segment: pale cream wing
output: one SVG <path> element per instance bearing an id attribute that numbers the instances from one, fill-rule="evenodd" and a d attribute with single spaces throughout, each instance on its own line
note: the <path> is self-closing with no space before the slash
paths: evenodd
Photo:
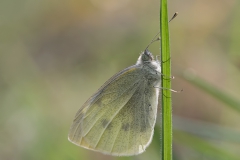
<path id="1" fill-rule="evenodd" d="M 141 81 L 140 85 L 132 96 L 126 104 L 121 110 L 113 119 L 110 124 L 110 128 L 105 129 L 97 146 L 96 147 L 97 150 L 101 150 L 103 147 L 109 153 L 113 155 L 117 155 L 122 156 L 139 154 L 143 152 L 150 143 L 152 138 L 156 118 L 157 110 L 157 103 L 158 91 L 154 88 L 143 81 Z"/>
<path id="2" fill-rule="evenodd" d="M 86 148 L 114 155 L 129 155 L 138 154 L 144 151 L 146 147 L 150 142 L 152 137 L 156 116 L 157 106 L 158 89 L 148 84 L 141 74 L 141 68 L 137 68 L 137 66 L 132 66 L 115 75 L 100 88 L 97 93 L 92 96 L 83 106 L 78 112 L 73 123 L 69 133 L 69 140 L 78 145 Z"/>

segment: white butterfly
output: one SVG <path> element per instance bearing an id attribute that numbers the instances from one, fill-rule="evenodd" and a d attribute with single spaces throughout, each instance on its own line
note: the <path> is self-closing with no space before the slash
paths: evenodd
<path id="1" fill-rule="evenodd" d="M 146 49 L 139 57 L 136 64 L 125 69 L 116 74 L 106 82 L 103 85 L 96 93 L 91 96 L 79 110 L 76 115 L 70 130 L 68 137 L 69 141 L 79 146 L 92 150 L 101 152 L 109 155 L 126 156 L 134 155 L 142 153 L 150 143 L 152 139 L 157 113 L 158 100 L 161 76 L 161 71 L 160 62 L 154 59 L 151 53 Z"/>

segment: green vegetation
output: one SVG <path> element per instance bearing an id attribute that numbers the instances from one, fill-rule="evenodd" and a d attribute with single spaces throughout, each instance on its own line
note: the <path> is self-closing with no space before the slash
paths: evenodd
<path id="1" fill-rule="evenodd" d="M 159 117 L 152 143 L 143 154 L 131 157 L 112 157 L 89 151 L 72 144 L 67 139 L 69 128 L 76 112 L 87 99 L 112 75 L 136 62 L 140 52 L 144 50 L 151 39 L 159 30 L 159 3 L 155 1 L 104 1 L 98 2 L 94 0 L 86 1 L 46 1 L 14 0 L 0 2 L 1 21 L 0 26 L 1 33 L 0 40 L 0 124 L 1 131 L 0 138 L 0 159 L 37 160 L 76 160 L 89 159 L 108 160 L 119 159 L 158 160 L 162 158 L 160 141 L 162 133 L 161 112 L 161 106 L 159 106 Z M 178 11 L 180 15 L 169 24 L 171 48 L 171 55 L 170 60 L 163 64 L 163 74 L 175 76 L 171 81 L 172 87 L 168 81 L 163 81 L 165 87 L 184 91 L 180 93 L 172 93 L 167 90 L 163 90 L 164 95 L 171 98 L 160 98 L 160 103 L 172 103 L 173 119 L 173 141 L 172 160 L 190 160 L 233 160 L 240 159 L 240 134 L 239 97 L 240 93 L 239 84 L 240 79 L 239 66 L 240 53 L 239 36 L 240 21 L 238 15 L 240 5 L 239 1 L 205 1 L 197 0 L 192 2 L 174 1 L 168 1 L 168 7 L 169 17 Z M 163 44 L 161 49 L 155 42 L 149 49 L 154 55 L 169 53 L 169 48 L 164 48 L 169 38 L 162 31 Z M 168 26 L 166 15 L 160 14 L 165 17 L 162 21 Z M 191 76 L 186 70 L 196 74 Z M 171 74 L 168 70 L 171 62 Z M 170 57 L 163 57 L 163 61 Z M 164 132 L 169 132 L 165 128 Z"/>

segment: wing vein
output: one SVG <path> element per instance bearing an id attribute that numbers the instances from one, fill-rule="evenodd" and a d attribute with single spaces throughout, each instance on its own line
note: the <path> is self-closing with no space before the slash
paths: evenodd
<path id="1" fill-rule="evenodd" d="M 96 147 L 99 142 L 101 138 L 101 137 L 106 129 L 115 117 L 120 111 L 128 102 L 131 98 L 133 96 L 130 96 L 130 98 L 126 101 L 127 102 L 121 105 L 123 106 L 119 107 L 119 108 L 113 116 L 112 116 L 107 125 L 102 132 L 99 139 L 98 140 L 98 141 L 95 146 Z M 91 130 L 94 126 L 99 120 L 99 119 L 103 117 L 101 115 L 94 123 L 91 128 L 90 128 L 88 132 L 87 132 L 82 136 L 86 136 Z M 137 89 L 139 84 L 135 86 L 135 84 L 136 84 L 140 81 L 138 81 L 136 82 L 130 87 L 128 87 L 130 88 L 123 93 L 123 94 L 128 91 L 128 90 L 133 89 L 135 88 L 136 91 L 136 89 L 136 87 Z M 135 90 L 132 94 L 133 95 L 135 92 Z"/>
<path id="2" fill-rule="evenodd" d="M 147 115 L 146 110 L 146 97 L 145 93 L 146 87 L 146 83 L 144 83 L 144 87 L 143 96 L 144 101 L 143 102 L 143 109 L 144 107 L 143 111 L 144 113 L 143 114 L 144 120 L 144 124 L 147 129 L 146 118 Z M 142 138 L 141 136 L 141 138 L 141 143 L 143 147 Z M 144 147 L 143 150 L 145 150 Z"/>
<path id="3" fill-rule="evenodd" d="M 131 96 L 126 102 L 123 106 L 122 104 L 122 107 L 119 107 L 119 110 L 111 117 L 111 121 L 110 119 L 108 123 L 106 126 L 100 136 L 101 137 L 105 131 L 106 129 L 112 121 L 121 110 L 131 99 L 133 97 Z M 101 138 L 100 138 L 97 143 L 96 146 L 97 146 Z M 135 92 L 134 91 L 132 95 L 134 95 L 134 94 L 136 91 L 137 90 L 136 88 Z M 100 116 L 99 120 L 101 118 Z M 135 82 L 134 85 L 136 84 Z M 138 86 L 135 87 L 137 88 Z"/>

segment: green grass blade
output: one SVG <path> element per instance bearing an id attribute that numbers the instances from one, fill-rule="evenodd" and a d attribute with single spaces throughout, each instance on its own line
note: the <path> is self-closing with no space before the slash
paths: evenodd
<path id="1" fill-rule="evenodd" d="M 174 114 L 173 121 L 173 130 L 177 130 L 200 137 L 204 137 L 212 140 L 230 143 L 240 143 L 240 130 L 237 128 L 229 127 L 218 124 L 210 123 L 211 122 L 206 122 L 199 120 L 188 118 L 182 117 L 175 115 Z"/>
<path id="2" fill-rule="evenodd" d="M 165 160 L 172 160 L 172 108 L 171 95 L 171 91 L 167 89 L 171 89 L 171 82 L 168 77 L 171 77 L 171 71 L 170 50 L 169 38 L 168 19 L 168 15 L 167 0 L 161 0 L 160 9 L 160 23 L 161 43 L 161 59 L 163 63 L 162 64 L 162 75 L 163 73 L 162 80 L 162 88 L 166 88 L 162 90 L 162 159 Z"/>
<path id="3" fill-rule="evenodd" d="M 191 83 L 196 86 L 208 93 L 216 98 L 220 101 L 226 104 L 230 107 L 234 109 L 239 112 L 240 112 L 240 101 L 234 98 L 228 94 L 223 91 L 222 91 L 216 87 L 212 84 L 211 84 L 197 76 L 190 73 L 186 73 L 188 74 L 185 74 L 184 78 Z"/>
<path id="4" fill-rule="evenodd" d="M 207 142 L 201 138 L 199 138 L 195 136 L 190 135 L 180 131 L 174 131 L 175 138 L 174 141 L 184 145 L 189 146 L 189 148 L 193 149 L 211 158 L 211 159 L 222 160 L 239 160 L 239 156 L 233 154 L 226 150 L 221 149 L 215 146 L 209 142 Z"/>

